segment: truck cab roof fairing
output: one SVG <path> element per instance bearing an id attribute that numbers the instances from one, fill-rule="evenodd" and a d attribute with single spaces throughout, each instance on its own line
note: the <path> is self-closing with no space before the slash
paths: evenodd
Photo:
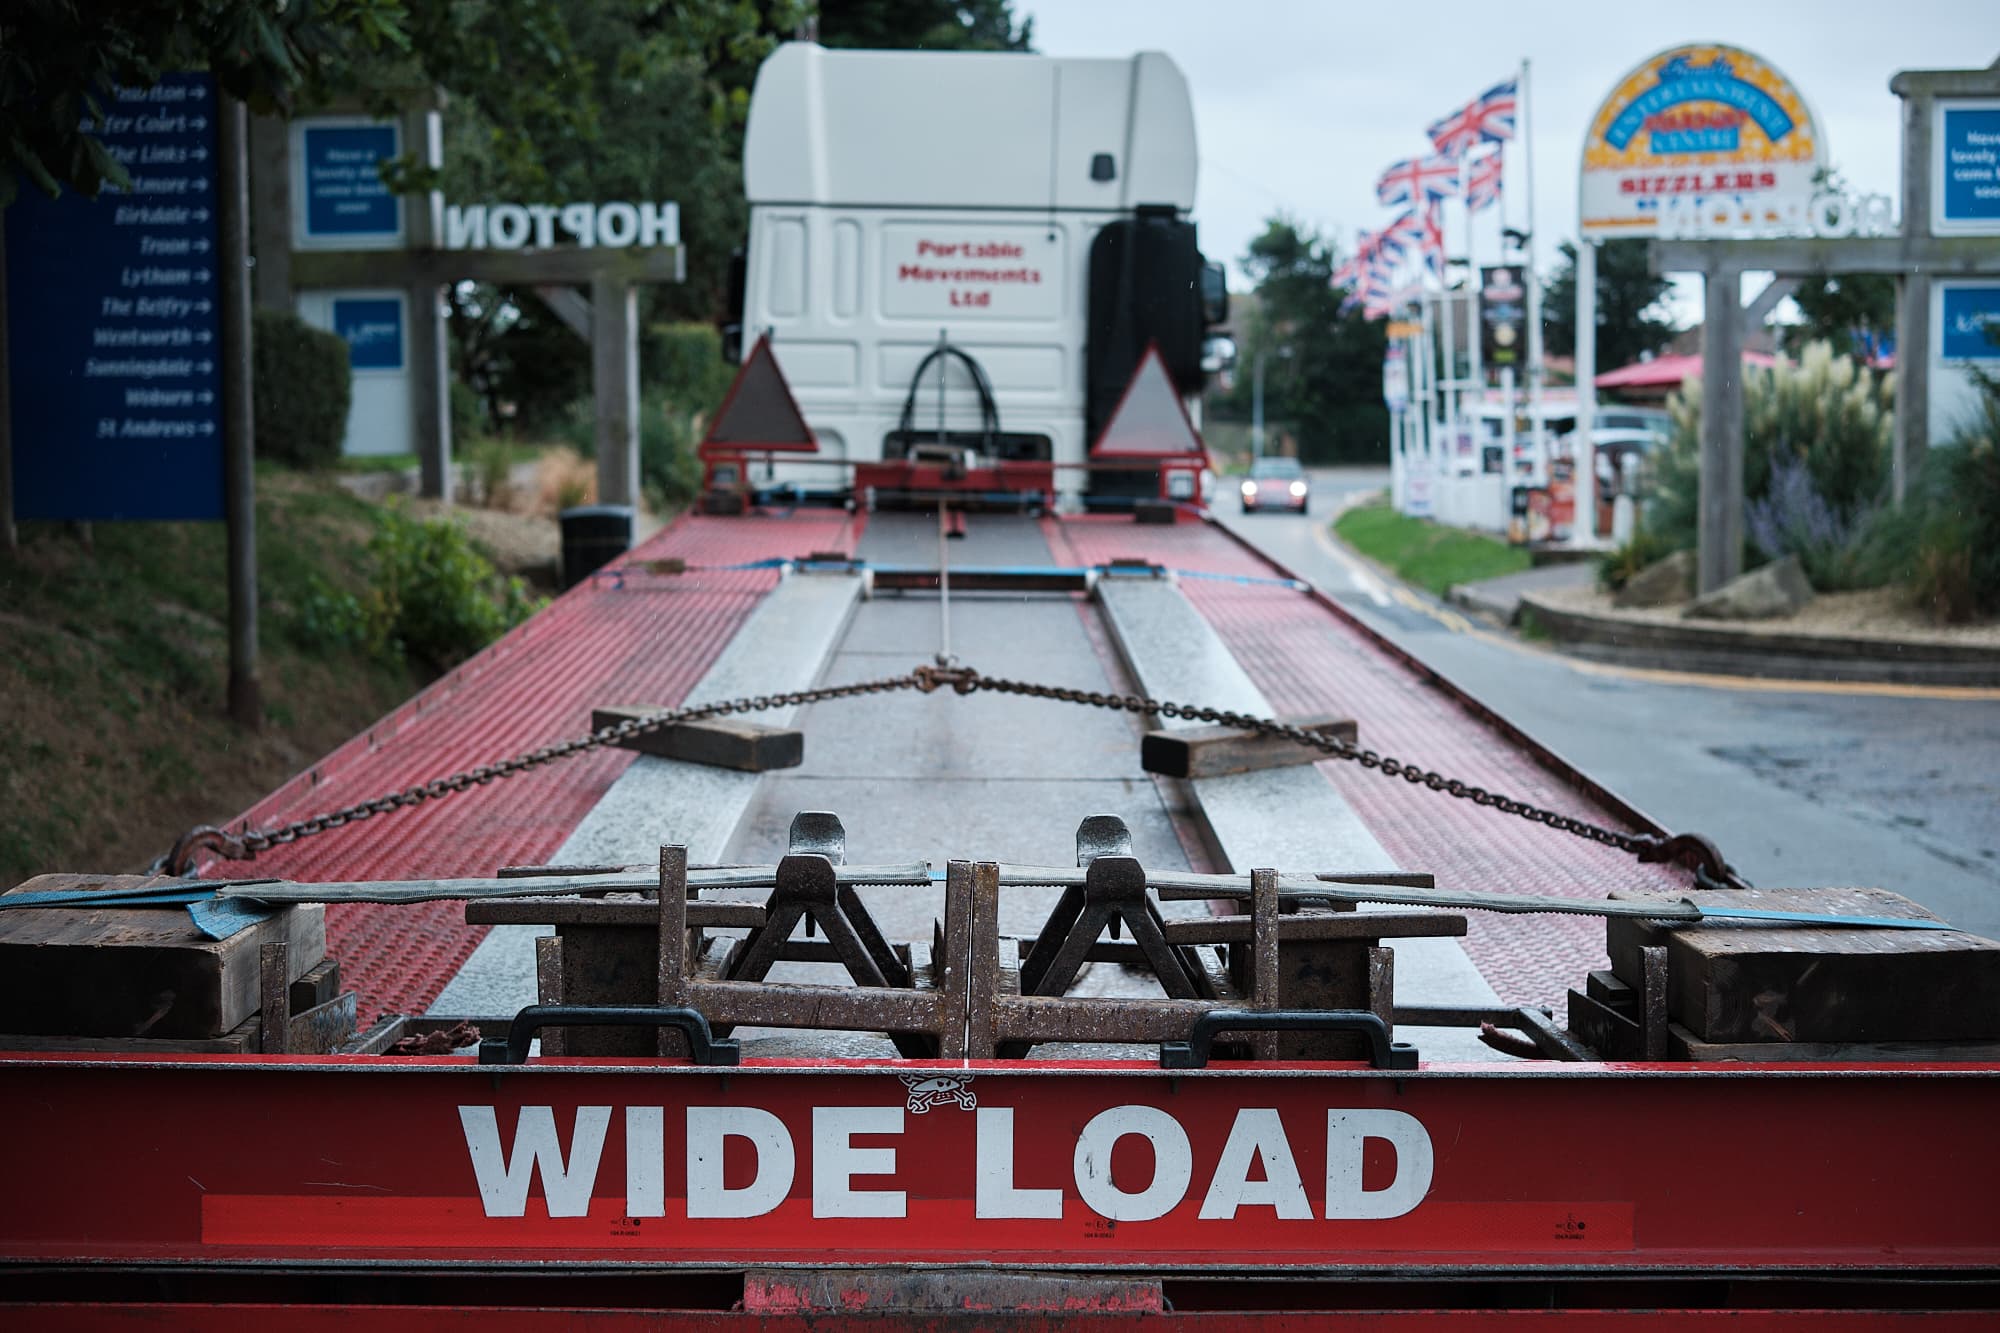
<path id="1" fill-rule="evenodd" d="M 1167 55 L 1146 51 L 1124 59 L 1064 59 L 1020 54 L 953 53 L 950 79 L 938 77 L 939 52 L 829 50 L 810 43 L 785 43 L 763 63 L 753 92 L 744 153 L 746 194 L 752 205 L 769 204 L 1120 211 L 1143 204 L 1170 205 L 1184 213 L 1193 208 L 1197 168 L 1192 103 L 1184 75 Z M 1112 179 L 1094 179 L 1093 160 L 1102 153 L 1112 157 Z"/>

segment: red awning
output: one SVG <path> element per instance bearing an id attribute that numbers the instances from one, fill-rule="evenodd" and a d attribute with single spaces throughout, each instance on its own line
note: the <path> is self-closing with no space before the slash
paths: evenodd
<path id="1" fill-rule="evenodd" d="M 1600 388 L 1676 387 L 1689 378 L 1698 378 L 1702 371 L 1702 357 L 1697 354 L 1660 357 L 1631 364 L 1597 376 L 1593 382 Z M 1778 364 L 1778 359 L 1768 354 L 1746 351 L 1742 358 L 1745 365 L 1768 367 Z"/>

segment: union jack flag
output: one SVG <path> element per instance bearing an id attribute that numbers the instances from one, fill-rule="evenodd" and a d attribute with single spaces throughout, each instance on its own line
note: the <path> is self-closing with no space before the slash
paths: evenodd
<path id="1" fill-rule="evenodd" d="M 1502 191 L 1503 155 L 1501 150 L 1496 149 L 1473 161 L 1469 169 L 1466 200 L 1468 211 L 1477 211 L 1490 206 L 1498 200 Z"/>
<path id="2" fill-rule="evenodd" d="M 1442 229 L 1441 209 L 1434 204 L 1424 210 L 1419 227 L 1417 245 L 1424 268 L 1433 276 L 1442 281 L 1444 277 L 1444 247 Z"/>
<path id="3" fill-rule="evenodd" d="M 1438 153 L 1449 159 L 1458 159 L 1483 142 L 1501 142 L 1515 138 L 1518 101 L 1518 79 L 1510 79 L 1492 87 L 1464 107 L 1428 127 L 1428 133 Z"/>
<path id="4" fill-rule="evenodd" d="M 1384 172 L 1378 182 L 1378 199 L 1382 204 L 1390 205 L 1402 203 L 1419 204 L 1427 201 L 1457 196 L 1459 192 L 1459 168 L 1455 161 L 1442 157 L 1408 159 L 1395 163 Z"/>

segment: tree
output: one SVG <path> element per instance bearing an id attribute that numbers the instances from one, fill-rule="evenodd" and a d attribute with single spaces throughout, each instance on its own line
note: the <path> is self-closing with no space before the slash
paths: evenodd
<path id="1" fill-rule="evenodd" d="M 1032 52 L 1032 16 L 1016 25 L 1009 0 L 819 0 L 819 39 L 828 47 Z"/>
<path id="2" fill-rule="evenodd" d="M 1381 368 L 1387 341 L 1381 323 L 1365 319 L 1358 307 L 1346 305 L 1347 292 L 1329 285 L 1338 258 L 1331 243 L 1311 229 L 1281 215 L 1270 219 L 1263 234 L 1253 240 L 1240 264 L 1256 280 L 1257 303 L 1242 332 L 1237 380 L 1232 392 L 1217 401 L 1222 415 L 1248 415 L 1256 357 L 1265 355 L 1266 417 L 1289 421 L 1298 439 L 1301 457 L 1309 461 L 1386 460 L 1389 419 L 1381 398 Z"/>
<path id="3" fill-rule="evenodd" d="M 282 6 L 247 0 L 151 0 L 138 4 L 78 3 L 74 0 L 12 0 L 0 14 L 0 208 L 12 201 L 23 177 L 53 197 L 66 188 L 94 197 L 106 183 L 127 188 L 130 178 L 90 131 L 103 123 L 105 102 L 119 86 L 150 87 L 167 71 L 202 67 L 212 72 L 223 91 L 261 110 L 284 109 L 298 91 L 328 69 L 408 49 L 404 0 L 297 0 Z"/>
<path id="4" fill-rule="evenodd" d="M 1596 361 L 1602 371 L 1632 363 L 1668 344 L 1676 330 L 1665 318 L 1661 300 L 1671 284 L 1651 271 L 1646 242 L 1638 239 L 1612 240 L 1599 245 L 1597 258 Z M 1562 262 L 1548 283 L 1542 305 L 1545 346 L 1552 355 L 1573 356 L 1576 342 L 1576 247 L 1565 241 L 1560 247 Z"/>
<path id="5" fill-rule="evenodd" d="M 1791 297 L 1805 317 L 1805 322 L 1786 331 L 1786 345 L 1795 353 L 1811 342 L 1826 341 L 1840 352 L 1868 358 L 1880 350 L 1885 340 L 1894 336 L 1896 309 L 1896 280 L 1888 274 L 1857 273 L 1835 275 L 1821 274 L 1802 279 Z"/>

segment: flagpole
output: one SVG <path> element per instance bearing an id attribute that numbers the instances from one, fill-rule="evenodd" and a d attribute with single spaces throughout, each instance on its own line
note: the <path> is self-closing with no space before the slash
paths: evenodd
<path id="1" fill-rule="evenodd" d="M 1473 204 L 1470 194 L 1470 159 L 1469 154 L 1461 173 L 1461 196 L 1465 211 L 1467 231 L 1466 253 L 1468 273 L 1467 288 L 1468 369 L 1472 398 L 1472 406 L 1469 422 L 1473 435 L 1475 473 L 1483 469 L 1485 438 L 1483 409 L 1486 389 L 1483 362 L 1483 326 L 1480 295 L 1482 287 L 1481 274 L 1476 255 L 1476 228 Z M 1500 517 L 1500 527 L 1504 530 L 1504 513 Z M 1502 151 L 1496 144 L 1495 152 Z"/>
<path id="2" fill-rule="evenodd" d="M 1544 378 L 1544 348 L 1539 267 L 1539 231 L 1536 221 L 1534 185 L 1534 148 L 1531 98 L 1530 61 L 1524 57 L 1521 64 L 1520 80 L 1526 199 L 1528 334 L 1528 390 L 1530 423 L 1534 445 L 1533 455 L 1538 461 L 1548 458 L 1542 402 Z"/>

